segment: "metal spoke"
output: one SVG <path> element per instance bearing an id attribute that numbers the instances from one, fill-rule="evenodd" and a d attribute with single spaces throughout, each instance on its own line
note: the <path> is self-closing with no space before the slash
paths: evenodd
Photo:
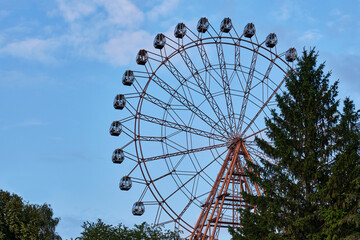
<path id="1" fill-rule="evenodd" d="M 225 151 L 216 158 L 209 163 L 203 168 L 194 174 L 193 176 L 180 186 L 174 191 L 165 198 L 165 200 L 169 199 L 172 196 L 177 192 L 183 187 L 190 182 L 197 176 L 200 176 L 201 178 L 201 173 L 205 172 L 206 169 L 215 162 L 215 160 L 219 158 L 227 152 Z M 210 185 L 211 187 L 211 184 Z"/>
<path id="2" fill-rule="evenodd" d="M 240 137 L 242 137 L 255 121 L 259 115 L 263 112 L 264 108 L 265 108 L 272 98 L 277 92 L 280 88 L 284 82 L 286 78 L 287 77 L 285 77 L 276 88 L 272 93 L 265 103 L 264 103 L 256 114 L 240 135 Z"/>
<path id="3" fill-rule="evenodd" d="M 225 95 L 225 99 L 227 107 L 230 129 L 235 129 L 235 122 L 234 117 L 235 119 L 234 110 L 230 89 L 230 85 L 227 73 L 225 58 L 222 44 L 220 39 L 220 41 L 216 43 L 217 50 L 219 62 L 221 75 L 223 87 L 223 90 Z"/>
<path id="4" fill-rule="evenodd" d="M 237 128 L 236 132 L 241 131 L 245 115 L 246 111 L 246 109 L 250 93 L 251 86 L 254 74 L 259 47 L 258 49 L 254 50 L 252 58 L 248 76 L 246 83 L 246 87 L 244 92 L 244 96 L 240 113 L 240 117 L 238 123 L 239 123 Z"/>
<path id="5" fill-rule="evenodd" d="M 143 162 L 147 162 L 162 159 L 169 158 L 181 155 L 184 155 L 197 152 L 200 152 L 217 148 L 225 147 L 230 145 L 230 143 L 221 143 L 223 144 L 219 144 L 211 146 L 203 147 L 199 148 L 191 149 L 185 151 L 181 151 L 173 153 L 166 154 L 142 159 Z"/>
<path id="6" fill-rule="evenodd" d="M 212 128 L 217 131 L 220 135 L 221 135 L 225 134 L 219 129 L 218 123 L 217 123 L 211 118 L 206 114 L 203 112 L 191 102 L 177 91 L 169 85 L 163 80 L 159 77 L 154 74 L 152 78 L 153 81 L 161 87 L 170 95 L 180 102 L 181 103 L 197 116 L 201 119 Z"/>
<path id="7" fill-rule="evenodd" d="M 139 113 L 137 117 L 141 120 L 142 120 L 156 124 L 160 126 L 163 126 L 168 127 L 190 133 L 190 134 L 194 134 L 208 138 L 215 139 L 220 141 L 224 141 L 225 139 L 224 137 L 216 134 L 207 132 L 199 129 L 194 128 L 184 125 L 169 121 L 161 119 L 147 115 Z"/>
<path id="8" fill-rule="evenodd" d="M 205 98 L 214 112 L 222 126 L 223 131 L 227 132 L 227 128 L 225 124 L 225 123 L 222 122 L 222 119 L 226 120 L 226 119 L 220 108 L 206 85 L 199 72 L 192 61 L 185 49 L 184 50 L 179 52 L 183 60 L 194 78 Z"/>

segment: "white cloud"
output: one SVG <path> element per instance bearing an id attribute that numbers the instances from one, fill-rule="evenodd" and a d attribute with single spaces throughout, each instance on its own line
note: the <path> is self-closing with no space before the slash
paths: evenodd
<path id="1" fill-rule="evenodd" d="M 62 54 L 62 59 L 66 59 L 66 54 L 76 55 L 91 59 L 95 59 L 117 65 L 126 65 L 134 59 L 138 50 L 142 48 L 148 49 L 152 47 L 153 34 L 139 29 L 144 22 L 145 18 L 156 19 L 171 14 L 178 5 L 179 0 L 163 0 L 149 11 L 146 13 L 142 11 L 131 0 L 80 0 L 76 1 L 68 0 L 56 0 L 58 5 L 57 14 L 61 15 L 67 25 L 65 30 L 62 34 L 45 39 L 37 36 L 37 37 L 8 42 L 5 38 L 0 46 L 0 54 L 22 58 L 29 60 L 50 63 L 56 62 L 59 57 L 54 55 Z M 64 53 L 58 50 L 64 47 L 73 49 Z M 2 38 L 0 34 L 0 44 Z M 13 76 L 12 79 L 18 78 Z M 50 14 L 53 16 L 54 12 Z"/>
<path id="2" fill-rule="evenodd" d="M 147 14 L 148 18 L 151 20 L 156 20 L 158 17 L 168 15 L 175 9 L 177 8 L 179 1 L 180 0 L 164 0 L 162 3 L 156 6 L 150 11 Z"/>
<path id="3" fill-rule="evenodd" d="M 272 3 L 278 10 L 273 11 L 272 14 L 278 21 L 285 21 L 294 19 L 303 21 L 304 22 L 313 23 L 317 21 L 318 14 L 313 14 L 309 8 L 308 10 L 306 3 L 302 2 L 303 1 L 287 0 L 278 0 Z"/>
<path id="4" fill-rule="evenodd" d="M 100 24 L 105 21 L 109 25 L 113 24 L 124 27 L 129 27 L 138 26 L 138 24 L 143 22 L 144 17 L 142 12 L 132 3 L 128 0 L 80 0 L 76 1 L 64 0 L 57 0 L 59 7 L 61 13 L 65 20 L 71 23 L 82 20 L 82 18 L 91 16 L 92 18 L 96 18 Z"/>
<path id="5" fill-rule="evenodd" d="M 24 58 L 29 60 L 33 60 L 43 62 L 52 63 L 56 61 L 52 54 L 56 50 L 59 45 L 57 41 L 52 39 L 45 39 L 47 40 L 41 39 L 34 38 L 21 41 L 9 43 L 0 49 L 0 54 L 10 55 L 12 56 Z"/>
<path id="6" fill-rule="evenodd" d="M 134 4 L 127 0 L 96 0 L 96 3 L 100 6 L 105 8 L 107 12 L 108 16 L 108 19 L 107 19 L 110 23 L 119 25 L 125 27 L 130 27 L 137 26 L 141 23 L 142 23 L 144 19 L 144 15 Z"/>
<path id="7" fill-rule="evenodd" d="M 57 85 L 60 83 L 47 76 L 42 73 L 38 74 L 28 74 L 23 72 L 13 71 L 6 71 L 0 70 L 0 86 L 24 87 L 43 84 L 53 84 Z"/>
<path id="8" fill-rule="evenodd" d="M 57 0 L 58 4 L 59 4 L 59 8 L 62 13 L 66 21 L 72 22 L 75 21 L 75 20 L 88 15 L 94 12 L 95 10 L 95 5 L 92 1 L 76 0 L 78 1 L 61 0 Z"/>
<path id="9" fill-rule="evenodd" d="M 322 34 L 320 34 L 318 30 L 308 30 L 310 31 L 306 31 L 300 38 L 301 41 L 308 41 L 310 40 L 314 42 L 315 41 L 317 41 L 321 39 L 322 38 Z"/>
<path id="10" fill-rule="evenodd" d="M 286 5 L 282 5 L 279 9 L 279 10 L 275 12 L 275 14 L 279 20 L 288 20 L 291 16 L 291 8 L 288 8 L 290 7 Z"/>
<path id="11" fill-rule="evenodd" d="M 103 58 L 105 58 L 113 64 L 118 65 L 126 65 L 130 62 L 134 61 L 137 53 L 139 49 L 148 49 L 152 43 L 152 35 L 145 31 L 138 31 L 134 32 L 123 32 L 120 36 L 113 38 L 109 39 L 106 43 L 104 43 L 102 47 L 103 51 Z"/>
<path id="12" fill-rule="evenodd" d="M 25 120 L 21 122 L 9 125 L 3 126 L 0 129 L 2 130 L 6 130 L 14 128 L 32 127 L 33 126 L 42 126 L 47 124 L 42 121 L 37 119 L 28 119 L 30 120 Z"/>
<path id="13" fill-rule="evenodd" d="M 144 31 L 137 30 L 144 20 L 144 13 L 138 7 L 128 0 L 91 0 L 76 2 L 75 3 L 67 0 L 58 0 L 59 8 L 62 15 L 69 24 L 68 32 L 61 37 L 61 41 L 66 45 L 74 48 L 73 53 L 77 54 L 83 57 L 96 59 L 118 65 L 127 64 L 130 60 L 133 60 L 140 46 L 145 42 L 144 39 L 148 39 L 150 34 Z"/>
<path id="14" fill-rule="evenodd" d="M 353 16 L 349 14 L 345 14 L 339 10 L 337 9 L 335 9 L 330 12 L 330 14 L 335 17 L 330 21 L 329 20 L 326 24 L 330 29 L 331 27 L 331 31 L 335 31 L 334 30 L 340 33 L 349 32 L 353 30 L 353 28 L 354 24 L 352 22 Z"/>

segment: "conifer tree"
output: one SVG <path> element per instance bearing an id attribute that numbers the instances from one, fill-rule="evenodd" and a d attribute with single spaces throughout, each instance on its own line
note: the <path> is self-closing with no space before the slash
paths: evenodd
<path id="1" fill-rule="evenodd" d="M 325 223 L 319 236 L 323 239 L 331 240 L 334 239 L 360 239 L 360 152 L 360 137 L 359 120 L 360 116 L 358 111 L 356 111 L 353 102 L 346 98 L 344 102 L 343 112 L 338 125 L 335 129 L 335 146 L 337 152 L 331 166 L 330 176 L 329 180 L 322 190 L 323 204 L 321 211 L 322 218 Z"/>
<path id="2" fill-rule="evenodd" d="M 257 182 L 262 189 L 264 194 L 258 197 L 243 193 L 245 200 L 256 207 L 256 212 L 248 210 L 241 210 L 242 229 L 232 229 L 233 239 L 319 239 L 316 234 L 320 232 L 324 222 L 320 209 L 322 198 L 320 191 L 320 186 L 324 186 L 329 180 L 330 165 L 335 149 L 334 144 L 334 133 L 337 120 L 337 83 L 330 85 L 329 81 L 330 73 L 324 73 L 324 63 L 317 66 L 318 55 L 314 48 L 308 51 L 304 49 L 302 55 L 299 59 L 294 72 L 290 72 L 286 78 L 286 92 L 276 96 L 277 104 L 277 110 L 272 110 L 270 118 L 266 119 L 268 130 L 267 134 L 268 140 L 260 139 L 256 139 L 257 144 L 267 156 L 274 160 L 273 164 L 262 159 L 259 164 L 253 164 L 248 161 L 249 166 L 253 169 L 253 173 L 247 172 L 251 180 Z"/>

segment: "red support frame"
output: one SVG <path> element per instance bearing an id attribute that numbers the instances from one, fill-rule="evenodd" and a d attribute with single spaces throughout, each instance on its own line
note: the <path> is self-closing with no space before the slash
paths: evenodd
<path id="1" fill-rule="evenodd" d="M 256 211 L 255 207 L 250 205 L 242 198 L 241 193 L 245 191 L 250 194 L 256 194 L 260 197 L 261 193 L 259 186 L 256 183 L 254 184 L 255 190 L 250 187 L 250 184 L 245 173 L 246 161 L 241 161 L 241 158 L 253 162 L 246 148 L 243 140 L 239 139 L 229 147 L 228 153 L 205 203 L 203 205 L 202 211 L 191 235 L 190 239 L 204 239 L 213 240 L 217 239 L 220 228 L 237 227 L 241 227 L 240 217 L 237 211 L 241 208 L 250 208 Z M 251 168 L 248 169 L 252 172 Z"/>

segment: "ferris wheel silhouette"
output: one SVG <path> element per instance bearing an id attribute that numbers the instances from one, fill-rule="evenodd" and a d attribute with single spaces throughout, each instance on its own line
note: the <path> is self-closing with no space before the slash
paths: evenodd
<path id="1" fill-rule="evenodd" d="M 121 136 L 122 147 L 114 150 L 112 157 L 113 162 L 127 168 L 120 182 L 120 189 L 124 191 L 132 191 L 133 183 L 143 187 L 132 208 L 132 214 L 141 216 L 149 206 L 155 214 L 155 224 L 175 223 L 176 228 L 188 232 L 190 239 L 217 239 L 221 229 L 241 226 L 240 217 L 238 209 L 245 208 L 256 211 L 255 207 L 245 202 L 241 195 L 243 191 L 255 195 L 263 194 L 261 188 L 255 183 L 251 182 L 245 172 L 248 168 L 247 161 L 256 162 L 260 157 L 269 160 L 255 144 L 254 139 L 258 137 L 266 139 L 264 119 L 275 105 L 274 96 L 280 91 L 288 72 L 293 70 L 292 65 L 297 56 L 295 48 L 280 52 L 277 48 L 278 39 L 275 33 L 269 33 L 263 42 L 258 40 L 254 23 L 247 23 L 241 34 L 237 33 L 230 18 L 224 18 L 217 31 L 204 16 L 199 20 L 195 32 L 180 22 L 176 26 L 174 32 L 175 39 L 170 38 L 161 33 L 157 34 L 153 43 L 155 51 L 140 49 L 136 57 L 136 62 L 142 70 L 126 70 L 121 81 L 129 92 L 116 95 L 114 102 L 114 108 L 121 111 L 121 119 L 112 123 L 110 129 L 110 135 Z"/>

